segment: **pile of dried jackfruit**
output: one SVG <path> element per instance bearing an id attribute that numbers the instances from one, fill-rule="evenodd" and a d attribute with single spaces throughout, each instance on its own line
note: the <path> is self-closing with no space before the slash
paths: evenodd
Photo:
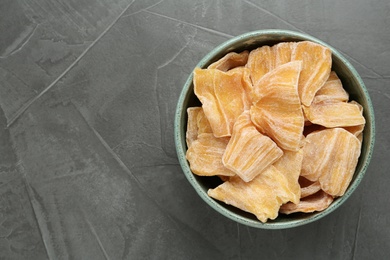
<path id="1" fill-rule="evenodd" d="M 186 138 L 188 148 L 186 157 L 194 174 L 202 176 L 219 176 L 223 182 L 218 186 L 208 191 L 208 196 L 254 214 L 261 222 L 276 218 L 279 213 L 311 212 L 324 210 L 338 197 L 344 194 L 353 176 L 361 150 L 362 134 L 365 124 L 362 106 L 355 101 L 350 101 L 349 97 L 336 73 L 332 70 L 332 54 L 329 48 L 310 41 L 284 42 L 271 46 L 263 46 L 253 50 L 239 53 L 231 52 L 204 69 L 196 68 L 193 75 L 194 91 L 202 106 L 187 108 L 188 118 Z"/>

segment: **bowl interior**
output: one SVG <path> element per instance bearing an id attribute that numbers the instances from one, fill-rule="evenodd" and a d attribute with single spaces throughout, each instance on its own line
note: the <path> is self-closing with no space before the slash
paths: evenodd
<path id="1" fill-rule="evenodd" d="M 363 107 L 363 113 L 366 120 L 366 125 L 363 134 L 363 140 L 361 153 L 355 173 L 351 182 L 346 192 L 342 197 L 338 198 L 325 210 L 321 212 L 311 213 L 296 213 L 289 215 L 280 214 L 275 220 L 270 220 L 266 223 L 262 223 L 253 215 L 219 201 L 214 200 L 207 195 L 207 189 L 217 187 L 221 182 L 218 177 L 202 177 L 194 175 L 191 171 L 185 156 L 187 148 L 185 140 L 187 120 L 186 108 L 194 106 L 201 106 L 200 102 L 194 94 L 192 81 L 193 77 L 190 75 L 184 86 L 177 105 L 175 123 L 175 139 L 178 158 L 184 173 L 189 181 L 203 200 L 221 214 L 240 223 L 254 227 L 269 229 L 277 229 L 294 227 L 309 223 L 321 218 L 333 211 L 343 203 L 349 197 L 359 184 L 367 169 L 371 156 L 373 148 L 375 136 L 375 128 L 373 107 L 367 90 L 362 80 L 356 71 L 348 61 L 336 50 L 327 44 L 311 36 L 296 32 L 280 30 L 265 30 L 247 33 L 236 37 L 222 44 L 214 49 L 201 60 L 197 66 L 203 68 L 224 56 L 227 53 L 232 51 L 239 52 L 246 50 L 251 50 L 261 46 L 267 45 L 271 46 L 277 43 L 283 42 L 309 40 L 323 45 L 329 47 L 332 51 L 332 68 L 337 74 L 342 82 L 345 89 L 350 95 L 350 100 L 354 100 L 360 103 Z"/>

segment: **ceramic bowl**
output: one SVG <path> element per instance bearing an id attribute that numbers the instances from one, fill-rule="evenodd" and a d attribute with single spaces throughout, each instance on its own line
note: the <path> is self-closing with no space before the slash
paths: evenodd
<path id="1" fill-rule="evenodd" d="M 375 127 L 373 107 L 367 90 L 360 76 L 347 59 L 338 51 L 324 42 L 309 35 L 297 32 L 282 30 L 260 30 L 246 33 L 228 40 L 211 51 L 196 66 L 204 69 L 213 62 L 219 59 L 229 52 L 233 51 L 240 52 L 244 50 L 251 50 L 264 45 L 272 46 L 277 43 L 283 42 L 309 40 L 323 45 L 329 47 L 332 51 L 332 70 L 334 70 L 342 81 L 344 87 L 350 95 L 350 99 L 358 102 L 364 107 L 364 116 L 366 120 L 366 125 L 363 134 L 363 140 L 361 153 L 355 173 L 351 182 L 346 192 L 343 196 L 338 198 L 325 210 L 321 212 L 309 213 L 297 213 L 289 215 L 280 214 L 275 220 L 270 220 L 265 223 L 260 222 L 255 216 L 234 207 L 210 198 L 207 194 L 207 190 L 215 187 L 221 183 L 218 177 L 202 177 L 194 175 L 191 171 L 185 156 L 187 149 L 186 142 L 187 108 L 193 106 L 200 106 L 200 102 L 195 95 L 193 89 L 193 74 L 189 75 L 179 98 L 175 115 L 175 142 L 178 158 L 183 171 L 186 177 L 201 198 L 210 206 L 221 214 L 233 220 L 242 224 L 258 228 L 269 229 L 277 229 L 290 228 L 310 223 L 320 219 L 328 215 L 343 204 L 351 195 L 355 191 L 365 174 L 367 170 L 373 150 L 375 137 Z"/>

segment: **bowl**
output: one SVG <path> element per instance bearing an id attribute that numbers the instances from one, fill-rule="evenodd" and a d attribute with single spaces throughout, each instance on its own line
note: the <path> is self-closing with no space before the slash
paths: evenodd
<path id="1" fill-rule="evenodd" d="M 351 195 L 355 191 L 365 174 L 367 170 L 373 151 L 375 136 L 375 123 L 373 107 L 367 90 L 363 81 L 355 69 L 345 57 L 338 51 L 324 42 L 309 35 L 298 32 L 283 30 L 260 30 L 246 33 L 233 38 L 225 42 L 218 46 L 206 55 L 196 66 L 204 69 L 210 64 L 219 59 L 229 52 L 240 52 L 244 50 L 251 50 L 264 45 L 271 46 L 279 42 L 300 41 L 307 40 L 321 44 L 330 48 L 332 52 L 332 69 L 336 72 L 350 96 L 350 99 L 355 100 L 363 106 L 363 114 L 366 120 L 366 125 L 363 134 L 363 139 L 360 157 L 352 180 L 344 195 L 335 199 L 331 205 L 323 211 L 312 213 L 296 213 L 289 215 L 280 214 L 275 220 L 270 220 L 265 223 L 261 222 L 253 215 L 219 201 L 215 200 L 207 195 L 208 189 L 217 187 L 221 182 L 218 177 L 203 177 L 195 175 L 191 172 L 188 162 L 185 157 L 187 149 L 186 142 L 187 108 L 193 106 L 200 106 L 201 104 L 195 95 L 193 89 L 193 74 L 190 75 L 185 83 L 179 98 L 176 109 L 174 130 L 177 155 L 182 169 L 186 177 L 197 193 L 207 204 L 221 214 L 239 223 L 256 228 L 269 229 L 280 229 L 296 227 L 316 221 L 328 215 L 342 205 Z"/>

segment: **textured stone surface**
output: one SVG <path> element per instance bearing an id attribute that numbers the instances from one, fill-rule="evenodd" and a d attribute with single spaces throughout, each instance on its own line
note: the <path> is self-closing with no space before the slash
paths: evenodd
<path id="1" fill-rule="evenodd" d="M 251 259 L 261 257 L 268 259 L 386 259 L 390 245 L 389 212 L 390 178 L 387 173 L 390 166 L 388 151 L 390 147 L 389 120 L 390 84 L 390 4 L 385 0 L 351 1 L 230 1 L 118 0 L 112 1 L 4 0 L 0 4 L 0 259 Z M 176 103 L 182 87 L 192 69 L 205 54 L 225 40 L 245 32 L 267 28 L 288 29 L 308 33 L 328 43 L 343 53 L 352 63 L 365 81 L 374 105 L 377 131 L 375 151 L 368 171 L 359 188 L 343 206 L 322 220 L 298 228 L 278 231 L 258 230 L 241 225 L 219 215 L 201 200 L 185 178 L 177 161 L 173 138 L 173 120 Z"/>

